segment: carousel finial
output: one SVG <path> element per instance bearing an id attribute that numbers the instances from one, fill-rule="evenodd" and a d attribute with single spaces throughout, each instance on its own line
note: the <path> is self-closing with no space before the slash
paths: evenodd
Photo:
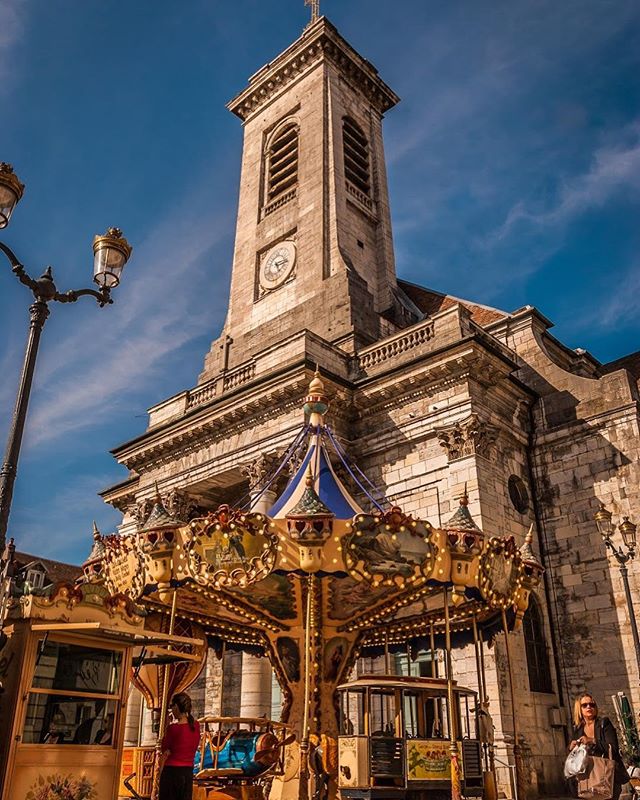
<path id="1" fill-rule="evenodd" d="M 328 410 L 329 403 L 324 384 L 320 376 L 319 366 L 316 362 L 316 368 L 314 376 L 309 385 L 308 395 L 305 397 L 304 408 L 305 413 L 309 415 L 310 424 L 315 427 L 323 425 L 325 412 Z"/>
<path id="2" fill-rule="evenodd" d="M 90 553 L 83 563 L 83 576 L 80 582 L 87 583 L 94 583 L 103 579 L 103 562 L 106 552 L 105 545 L 101 533 L 94 519 L 92 527 L 93 544 Z"/>
<path id="3" fill-rule="evenodd" d="M 468 506 L 469 502 L 469 498 L 467 488 L 467 482 L 465 481 L 463 494 L 460 498 L 460 505 L 463 506 Z"/>
<path id="4" fill-rule="evenodd" d="M 311 466 L 309 463 L 305 480 L 305 485 L 308 487 L 313 487 L 314 483 L 314 478 Z"/>
<path id="5" fill-rule="evenodd" d="M 523 561 L 539 563 L 533 552 L 532 546 L 533 538 L 533 524 L 532 522 L 522 545 L 519 549 L 519 551 Z"/>

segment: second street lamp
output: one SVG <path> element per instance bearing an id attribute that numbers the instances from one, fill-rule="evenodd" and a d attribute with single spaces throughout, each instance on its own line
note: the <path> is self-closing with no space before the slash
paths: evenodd
<path id="1" fill-rule="evenodd" d="M 627 516 L 623 516 L 623 522 L 617 526 L 621 534 L 625 549 L 615 544 L 612 540 L 616 527 L 612 522 L 612 514 L 602 503 L 594 515 L 597 527 L 606 547 L 612 552 L 619 565 L 624 588 L 636 658 L 639 676 L 640 676 L 640 640 L 629 582 L 627 563 L 635 557 L 637 527 Z"/>
<path id="2" fill-rule="evenodd" d="M 37 279 L 30 277 L 12 250 L 0 241 L 0 250 L 6 257 L 15 276 L 33 292 L 34 302 L 29 306 L 30 324 L 24 361 L 19 383 L 14 412 L 9 433 L 4 461 L 0 470 L 0 555 L 4 550 L 14 485 L 41 332 L 49 313 L 49 303 L 53 301 L 63 303 L 75 302 L 82 296 L 92 296 L 101 308 L 112 303 L 111 290 L 119 284 L 124 267 L 130 257 L 132 249 L 118 228 L 109 228 L 106 234 L 95 237 L 93 244 L 94 262 L 94 281 L 99 288 L 74 290 L 61 293 L 57 290 L 50 267 Z M 20 182 L 9 164 L 0 161 L 0 229 L 7 227 L 12 214 L 24 191 L 24 185 Z"/>

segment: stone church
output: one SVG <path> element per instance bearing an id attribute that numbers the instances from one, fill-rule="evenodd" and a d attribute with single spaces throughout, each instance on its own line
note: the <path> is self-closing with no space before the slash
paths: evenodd
<path id="1" fill-rule="evenodd" d="M 320 16 L 287 49 L 255 73 L 228 106 L 244 127 L 241 180 L 228 314 L 219 338 L 213 341 L 195 386 L 150 408 L 147 431 L 112 451 L 130 476 L 102 496 L 123 513 L 122 532 L 133 531 L 148 512 L 157 487 L 169 511 L 183 519 L 244 496 L 289 444 L 300 425 L 300 405 L 317 363 L 331 400 L 329 421 L 350 457 L 394 505 L 437 526 L 450 518 L 466 490 L 473 519 L 485 533 L 513 535 L 520 545 L 532 525 L 535 551 L 547 572 L 514 644 L 520 741 L 533 791 L 556 793 L 574 694 L 586 687 L 613 717 L 609 696 L 622 690 L 640 710 L 637 664 L 619 571 L 607 554 L 592 517 L 602 501 L 618 520 L 640 516 L 639 353 L 604 365 L 583 350 L 568 349 L 549 332 L 552 323 L 532 306 L 506 312 L 409 283 L 396 276 L 381 120 L 400 100 L 371 63 L 355 51 L 326 18 Z M 198 712 L 256 715 L 277 713 L 277 689 L 267 660 L 228 652 L 221 663 L 211 652 L 204 674 L 192 692 Z M 499 636 L 489 653 L 489 692 L 499 761 L 511 763 L 513 740 L 511 702 L 506 682 L 504 644 Z M 128 708 L 130 743 L 151 735 L 136 695 Z M 473 658 L 462 653 L 453 668 L 459 681 L 474 686 Z M 420 663 L 397 662 L 397 670 L 420 670 Z M 267 511 L 274 496 L 266 492 L 257 509 Z M 638 587 L 638 571 L 631 561 L 632 591 Z"/>

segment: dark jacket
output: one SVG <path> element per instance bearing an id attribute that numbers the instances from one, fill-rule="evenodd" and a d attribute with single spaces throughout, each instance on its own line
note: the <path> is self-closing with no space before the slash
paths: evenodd
<path id="1" fill-rule="evenodd" d="M 611 748 L 611 756 L 616 761 L 615 780 L 616 784 L 625 784 L 630 780 L 620 754 L 617 733 L 613 724 L 608 717 L 597 717 L 594 728 L 595 745 L 591 755 L 609 758 L 609 748 Z M 573 738 L 575 741 L 584 735 L 584 723 L 574 729 Z"/>

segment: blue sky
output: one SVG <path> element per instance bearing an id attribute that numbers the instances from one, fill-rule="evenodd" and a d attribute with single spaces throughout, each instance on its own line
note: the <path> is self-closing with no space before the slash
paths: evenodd
<path id="1" fill-rule="evenodd" d="M 145 430 L 147 407 L 195 383 L 208 345 L 222 326 L 229 281 L 242 140 L 240 123 L 224 106 L 254 72 L 298 37 L 309 15 L 301 0 L 186 0 L 178 4 L 164 0 L 0 0 L 0 159 L 11 162 L 28 189 L 3 237 L 35 275 L 51 263 L 60 290 L 90 285 L 92 236 L 119 224 L 135 248 L 113 306 L 100 310 L 90 301 L 54 307 L 45 328 L 10 524 L 20 549 L 81 562 L 89 548 L 92 519 L 107 533 L 120 519 L 95 493 L 127 476 L 108 449 Z M 509 310 L 532 303 L 556 323 L 554 333 L 571 347 L 585 347 L 603 362 L 640 349 L 640 8 L 635 0 L 401 0 L 324 0 L 321 9 L 403 99 L 384 122 L 398 274 L 408 280 Z M 0 442 L 4 443 L 23 351 L 29 295 L 4 266 L 0 269 Z"/>

